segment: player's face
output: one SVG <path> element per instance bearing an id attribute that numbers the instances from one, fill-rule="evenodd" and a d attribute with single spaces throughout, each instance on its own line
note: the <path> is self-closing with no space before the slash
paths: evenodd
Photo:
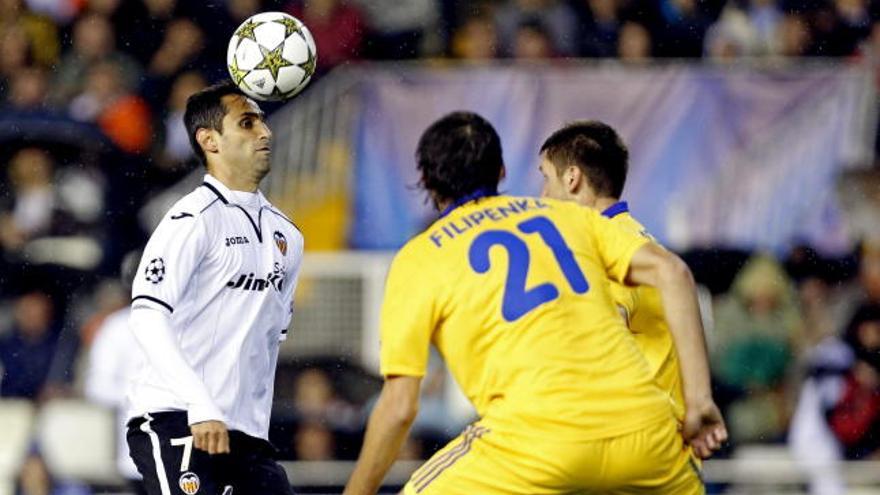
<path id="1" fill-rule="evenodd" d="M 560 177 L 555 166 L 542 154 L 539 166 L 539 170 L 543 177 L 543 181 L 542 196 L 553 199 L 566 200 L 571 199 L 562 177 Z"/>
<path id="2" fill-rule="evenodd" d="M 223 131 L 219 137 L 218 149 L 225 163 L 237 173 L 256 177 L 258 181 L 269 172 L 270 166 L 272 133 L 264 119 L 264 114 L 256 103 L 252 99 L 239 95 L 225 95 L 222 100 L 227 111 L 223 121 Z"/>

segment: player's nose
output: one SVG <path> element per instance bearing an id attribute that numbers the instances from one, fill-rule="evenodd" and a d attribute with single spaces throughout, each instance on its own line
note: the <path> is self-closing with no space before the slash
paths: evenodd
<path id="1" fill-rule="evenodd" d="M 273 134 L 271 130 L 268 125 L 264 122 L 260 120 L 259 131 L 259 138 L 266 141 L 271 142 Z"/>

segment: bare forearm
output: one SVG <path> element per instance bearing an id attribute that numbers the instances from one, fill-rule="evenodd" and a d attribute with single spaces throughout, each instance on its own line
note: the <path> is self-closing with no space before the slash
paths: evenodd
<path id="1" fill-rule="evenodd" d="M 684 389 L 685 401 L 692 404 L 701 402 L 711 398 L 710 374 L 704 334 L 696 294 L 695 284 L 688 270 L 679 266 L 660 271 L 659 285 L 666 317 L 679 357 Z"/>
<path id="2" fill-rule="evenodd" d="M 374 494 L 379 488 L 397 456 L 409 430 L 410 424 L 390 419 L 377 407 L 371 416 L 360 457 L 348 483 L 345 488 L 344 495 Z"/>
<path id="3" fill-rule="evenodd" d="M 417 412 L 421 377 L 389 376 L 386 380 L 368 424 L 363 447 L 354 471 L 344 492 L 345 495 L 375 494 L 399 452 Z"/>

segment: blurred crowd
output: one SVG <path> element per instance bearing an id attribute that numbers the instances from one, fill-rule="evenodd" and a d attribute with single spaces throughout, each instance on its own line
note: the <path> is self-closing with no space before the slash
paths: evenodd
<path id="1" fill-rule="evenodd" d="M 229 34 L 248 16 L 263 10 L 285 10 L 306 22 L 319 45 L 319 75 L 342 63 L 373 59 L 447 58 L 461 60 L 601 58 L 642 61 L 660 57 L 727 60 L 742 57 L 802 56 L 871 57 L 880 52 L 880 8 L 868 0 L 312 0 L 304 1 L 65 0 L 0 0 L 0 277 L 0 397 L 44 402 L 57 397 L 83 397 L 115 407 L 117 370 L 100 357 L 100 347 L 125 348 L 114 334 L 129 302 L 125 269 L 155 220 L 169 206 L 162 193 L 195 167 L 181 118 L 188 95 L 226 76 L 225 53 Z M 765 254 L 705 250 L 685 254 L 697 277 L 714 295 L 709 340 L 716 387 L 730 426 L 733 445 L 757 442 L 787 442 L 810 450 L 821 440 L 833 458 L 880 459 L 880 246 L 864 244 L 848 257 L 828 260 L 807 247 L 798 247 L 781 260 Z M 276 406 L 271 435 L 283 459 L 313 460 L 354 459 L 360 444 L 365 415 L 379 382 L 361 369 L 330 360 L 310 366 L 285 362 L 279 369 Z M 405 457 L 425 458 L 463 426 L 445 411 L 442 368 L 426 381 L 424 407 Z M 82 486 L 44 488 L 53 483 L 36 446 L 21 470 L 20 493 L 84 493 Z"/>

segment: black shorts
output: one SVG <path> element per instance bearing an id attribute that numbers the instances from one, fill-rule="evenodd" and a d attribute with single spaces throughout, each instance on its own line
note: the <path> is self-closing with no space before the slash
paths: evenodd
<path id="1" fill-rule="evenodd" d="M 213 455 L 194 448 L 186 411 L 153 413 L 130 420 L 127 426 L 127 440 L 131 456 L 137 468 L 143 477 L 146 490 L 149 495 L 288 495 L 294 494 L 283 468 L 274 460 L 275 450 L 267 441 L 234 430 L 230 431 L 230 454 Z"/>

